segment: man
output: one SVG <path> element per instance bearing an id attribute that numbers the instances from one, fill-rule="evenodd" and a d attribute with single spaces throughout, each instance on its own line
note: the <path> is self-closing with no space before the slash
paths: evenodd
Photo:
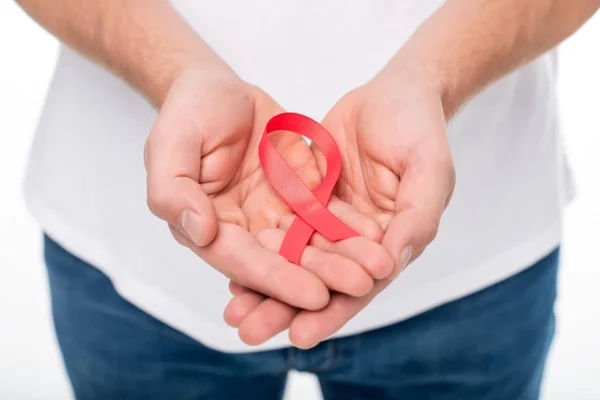
<path id="1" fill-rule="evenodd" d="M 326 399 L 537 399 L 546 354 L 552 338 L 561 209 L 572 194 L 558 129 L 554 86 L 556 54 L 548 51 L 583 24 L 600 7 L 598 0 L 343 2 L 264 1 L 260 2 L 163 0 L 99 2 L 19 0 L 24 9 L 64 43 L 33 148 L 27 182 L 28 204 L 47 234 L 45 249 L 57 335 L 76 398 L 276 399 L 282 395 L 289 368 L 317 373 Z M 267 182 L 258 161 L 257 143 L 268 120 L 285 109 L 317 117 L 333 135 L 343 155 L 342 174 L 328 209 L 363 236 L 332 243 L 316 234 L 296 266 L 276 254 L 294 215 Z M 326 167 L 322 155 L 289 131 L 273 135 L 278 150 L 309 186 L 317 186 Z"/>

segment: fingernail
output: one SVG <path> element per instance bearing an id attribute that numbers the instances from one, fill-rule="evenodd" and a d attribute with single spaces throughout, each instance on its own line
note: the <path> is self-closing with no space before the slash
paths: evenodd
<path id="1" fill-rule="evenodd" d="M 408 265 L 411 259 L 413 250 L 411 246 L 407 246 L 401 251 L 398 262 L 401 267 L 400 272 L 404 270 Z"/>
<path id="2" fill-rule="evenodd" d="M 202 217 L 194 212 L 185 209 L 181 215 L 180 221 L 180 225 L 184 233 L 195 245 L 200 246 L 200 238 L 202 230 Z"/>

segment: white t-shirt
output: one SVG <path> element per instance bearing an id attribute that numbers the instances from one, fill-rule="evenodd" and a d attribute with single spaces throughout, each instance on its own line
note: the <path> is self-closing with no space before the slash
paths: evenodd
<path id="1" fill-rule="evenodd" d="M 248 347 L 239 340 L 236 330 L 225 325 L 221 314 L 230 297 L 227 279 L 173 239 L 165 223 L 153 216 L 147 208 L 143 146 L 157 113 L 122 81 L 63 46 L 33 147 L 26 182 L 27 204 L 45 231 L 65 248 L 106 273 L 122 296 L 153 316 L 205 344 L 223 351 L 253 351 L 290 345 L 284 332 L 260 347 Z M 443 218 L 439 234 L 423 255 L 368 307 L 346 325 L 336 336 L 348 335 L 391 324 L 483 288 L 521 271 L 558 245 L 561 235 L 561 210 L 572 194 L 571 182 L 560 139 L 555 90 L 555 53 L 548 53 L 501 80 L 472 100 L 451 123 L 448 131 L 457 172 L 457 185 L 453 200 Z M 325 2 L 263 0 L 250 2 L 230 0 L 174 0 L 174 4 L 201 36 L 246 80 L 263 88 L 287 110 L 303 113 L 319 120 L 344 93 L 369 80 L 389 59 L 421 23 L 441 5 L 443 0 L 359 1 L 332 0 Z"/>

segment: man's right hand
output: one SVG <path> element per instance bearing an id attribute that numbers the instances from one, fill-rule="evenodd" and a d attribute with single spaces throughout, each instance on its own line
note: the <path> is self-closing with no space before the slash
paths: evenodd
<path id="1" fill-rule="evenodd" d="M 264 92 L 229 73 L 197 71 L 186 72 L 174 81 L 160 110 L 159 116 L 148 138 L 145 151 L 148 186 L 148 204 L 153 213 L 167 222 L 176 240 L 192 250 L 211 265 L 238 284 L 293 306 L 310 310 L 320 309 L 328 304 L 330 290 L 361 297 L 373 288 L 373 277 L 384 277 L 391 273 L 394 263 L 390 256 L 378 242 L 383 234 L 377 223 L 346 203 L 333 197 L 328 207 L 333 213 L 364 236 L 351 238 L 322 248 L 308 246 L 301 257 L 299 268 L 276 253 L 286 232 L 280 228 L 288 225 L 295 214 L 274 190 L 264 176 L 258 156 L 258 144 L 268 119 L 284 110 Z M 288 132 L 276 132 L 270 135 L 278 151 L 309 187 L 314 189 L 321 181 L 322 177 L 313 154 L 301 136 Z"/>

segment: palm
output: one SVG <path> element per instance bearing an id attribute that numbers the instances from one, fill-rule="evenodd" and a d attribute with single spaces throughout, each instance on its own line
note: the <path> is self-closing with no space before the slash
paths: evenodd
<path id="1" fill-rule="evenodd" d="M 200 151 L 199 182 L 206 194 L 213 199 L 219 221 L 237 225 L 256 234 L 265 228 L 278 228 L 282 217 L 291 215 L 292 211 L 279 197 L 265 178 L 258 156 L 258 145 L 267 121 L 273 116 L 284 111 L 279 105 L 261 90 L 244 85 L 242 89 L 238 81 L 217 85 L 211 82 L 215 89 L 205 88 L 206 82 L 200 81 L 197 89 L 187 84 L 177 96 L 180 117 L 178 123 L 180 130 L 200 137 L 187 139 L 191 142 L 201 142 Z M 308 146 L 300 136 L 287 132 L 278 132 L 271 137 L 281 155 L 296 169 L 309 186 L 316 186 L 321 178 L 313 156 Z M 208 115 L 212 118 L 199 120 L 197 115 Z"/>
<path id="2" fill-rule="evenodd" d="M 322 123 L 332 134 L 338 143 L 342 154 L 343 166 L 339 181 L 336 187 L 336 194 L 343 200 L 353 205 L 376 220 L 384 227 L 395 212 L 395 200 L 400 178 L 394 171 L 393 163 L 388 156 L 386 149 L 390 149 L 390 144 L 386 143 L 386 136 L 380 133 L 390 130 L 382 126 L 373 126 L 374 120 L 365 115 L 364 109 L 357 115 L 353 113 L 354 93 L 351 93 L 339 102 L 328 114 Z"/>
<path id="3" fill-rule="evenodd" d="M 264 175 L 258 156 L 258 142 L 266 121 L 261 123 L 263 119 L 259 117 L 252 130 L 247 147 L 242 157 L 234 165 L 234 160 L 228 157 L 221 157 L 221 160 L 214 160 L 215 164 L 223 166 L 223 170 L 233 167 L 235 171 L 232 175 L 232 179 L 222 189 L 212 192 L 206 191 L 213 198 L 219 220 L 238 225 L 254 234 L 269 228 L 280 228 L 283 220 L 292 218 L 294 214 L 290 207 L 280 198 Z M 320 182 L 321 178 L 315 159 L 305 141 L 297 135 L 287 132 L 279 132 L 271 135 L 271 139 L 282 156 L 294 169 L 309 187 L 314 187 Z M 214 161 L 208 156 L 208 162 Z"/>
<path id="4" fill-rule="evenodd" d="M 344 166 L 337 190 L 338 196 L 373 217 L 385 228 L 395 214 L 407 211 L 425 213 L 427 208 L 436 209 L 436 215 L 425 215 L 425 219 L 439 219 L 443 206 L 449 199 L 454 183 L 452 163 L 445 131 L 445 121 L 439 100 L 423 89 L 422 85 L 410 82 L 403 86 L 403 93 L 388 95 L 379 93 L 388 89 L 375 84 L 359 88 L 345 96 L 329 113 L 323 122 L 343 148 Z M 435 204 L 422 204 L 429 192 L 442 192 L 434 197 Z M 423 179 L 419 182 L 418 176 L 433 176 L 436 181 Z M 441 197 L 442 203 L 438 204 Z"/>
<path id="5" fill-rule="evenodd" d="M 146 159 L 150 208 L 157 215 L 168 222 L 175 238 L 229 278 L 252 289 L 301 308 L 316 309 L 324 307 L 329 299 L 329 289 L 359 295 L 368 292 L 374 283 L 368 271 L 375 276 L 385 274 L 391 269 L 391 262 L 381 246 L 366 238 L 351 238 L 352 245 L 337 246 L 321 241 L 321 246 L 309 246 L 304 252 L 298 268 L 277 254 L 285 233 L 284 229 L 293 219 L 295 214 L 273 189 L 263 173 L 258 154 L 258 145 L 268 120 L 284 110 L 262 91 L 237 79 L 208 77 L 200 74 L 176 82 L 171 88 L 147 142 Z M 277 150 L 310 188 L 316 187 L 322 180 L 316 160 L 310 148 L 300 135 L 284 131 L 271 133 L 271 140 Z M 330 203 L 330 210 L 354 222 L 355 231 L 377 233 L 377 224 L 346 204 L 337 200 Z M 190 209 L 198 234 L 195 239 L 184 226 L 190 217 L 179 217 Z M 365 261 L 365 254 L 370 254 L 370 259 Z"/>

